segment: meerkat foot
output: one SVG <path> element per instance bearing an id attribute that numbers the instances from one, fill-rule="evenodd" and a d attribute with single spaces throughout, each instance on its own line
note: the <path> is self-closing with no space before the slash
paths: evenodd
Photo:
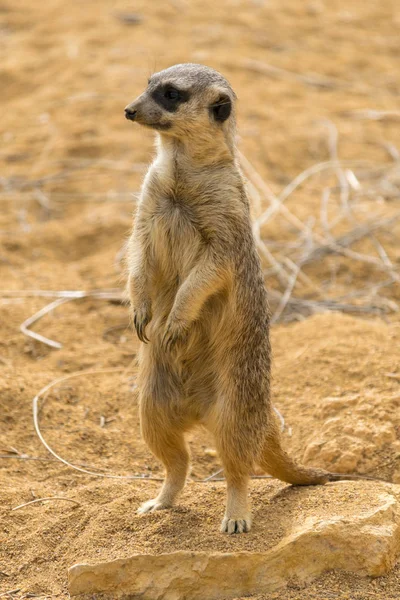
<path id="1" fill-rule="evenodd" d="M 224 533 L 233 534 L 246 533 L 250 531 L 251 527 L 251 516 L 245 516 L 242 518 L 232 518 L 225 516 L 222 522 L 221 527 L 221 532 Z"/>
<path id="2" fill-rule="evenodd" d="M 155 498 L 145 502 L 138 508 L 137 513 L 140 514 L 144 514 L 150 512 L 154 512 L 160 510 L 171 508 L 172 504 L 161 500 L 159 498 Z"/>

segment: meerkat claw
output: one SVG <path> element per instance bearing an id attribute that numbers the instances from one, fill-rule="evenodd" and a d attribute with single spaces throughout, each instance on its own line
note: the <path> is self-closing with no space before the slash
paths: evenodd
<path id="1" fill-rule="evenodd" d="M 137 312 L 135 311 L 133 320 L 135 329 L 138 337 L 140 341 L 144 343 L 148 343 L 149 341 L 148 337 L 146 335 L 145 331 L 146 327 L 150 321 L 149 317 L 145 316 L 141 318 L 139 317 Z"/>
<path id="2" fill-rule="evenodd" d="M 164 349 L 166 352 L 170 352 L 175 345 L 178 340 L 178 336 L 172 332 L 170 327 L 167 327 L 162 340 L 162 345 Z"/>
<path id="3" fill-rule="evenodd" d="M 250 531 L 251 527 L 251 522 L 250 518 L 246 517 L 239 519 L 233 519 L 225 517 L 222 522 L 221 528 L 221 532 L 229 534 L 229 535 L 234 534 L 246 533 Z"/>
<path id="4" fill-rule="evenodd" d="M 139 514 L 143 514 L 160 510 L 162 510 L 170 508 L 170 505 L 163 503 L 156 498 L 145 502 L 138 508 L 137 513 Z"/>
<path id="5" fill-rule="evenodd" d="M 176 344 L 177 342 L 177 338 L 173 336 L 169 335 L 171 336 L 167 336 L 164 340 L 164 349 L 167 351 L 165 352 L 170 352 Z"/>
<path id="6" fill-rule="evenodd" d="M 146 323 L 144 322 L 142 322 L 139 327 L 139 331 L 138 335 L 139 339 L 144 343 L 146 343 L 149 341 L 145 333 Z"/>
<path id="7" fill-rule="evenodd" d="M 162 345 L 163 349 L 167 352 L 171 352 L 176 345 L 180 343 L 184 343 L 187 337 L 187 329 L 178 321 L 177 323 L 173 323 L 167 324 L 162 340 Z"/>

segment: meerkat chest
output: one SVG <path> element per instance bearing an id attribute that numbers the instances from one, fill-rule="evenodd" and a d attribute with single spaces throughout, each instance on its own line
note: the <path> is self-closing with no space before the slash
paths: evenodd
<path id="1" fill-rule="evenodd" d="M 163 271 L 171 275 L 175 274 L 184 277 L 193 266 L 198 256 L 202 240 L 198 226 L 195 212 L 183 202 L 166 195 L 158 198 L 155 204 L 150 227 L 150 236 L 153 253 L 157 263 L 161 266 Z"/>
<path id="2" fill-rule="evenodd" d="M 153 257 L 160 270 L 169 278 L 174 275 L 183 280 L 198 261 L 201 251 L 207 241 L 210 228 L 210 211 L 204 210 L 204 204 L 205 184 L 204 179 L 199 182 L 193 174 L 184 169 L 178 167 L 168 154 L 161 152 L 157 157 L 146 178 L 144 189 L 144 203 L 147 208 L 147 221 L 149 229 L 149 235 Z"/>

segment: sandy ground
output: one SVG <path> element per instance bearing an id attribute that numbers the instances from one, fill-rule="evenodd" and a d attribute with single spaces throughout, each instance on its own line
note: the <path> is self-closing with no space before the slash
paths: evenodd
<path id="1" fill-rule="evenodd" d="M 239 94 L 240 148 L 276 193 L 306 168 L 332 158 L 332 136 L 337 132 L 340 158 L 360 162 L 369 192 L 353 204 L 362 222 L 375 215 L 391 217 L 399 210 L 399 174 L 395 149 L 400 147 L 398 40 L 400 11 L 395 0 L 368 2 L 273 0 L 268 2 L 208 1 L 135 2 L 97 0 L 70 4 L 57 0 L 44 2 L 0 0 L 1 102 L 0 139 L 0 274 L 3 290 L 86 290 L 122 287 L 122 249 L 132 221 L 136 193 L 154 148 L 152 135 L 125 121 L 122 108 L 142 90 L 150 73 L 177 62 L 200 61 L 223 71 Z M 160 552 L 178 548 L 257 549 L 268 547 L 282 534 L 288 514 L 269 508 L 272 496 L 284 485 L 268 480 L 254 482 L 251 499 L 260 520 L 250 535 L 233 539 L 215 534 L 223 511 L 223 483 L 211 483 L 204 507 L 193 484 L 188 486 L 177 509 L 169 515 L 136 516 L 137 503 L 152 494 L 158 483 L 89 477 L 53 460 L 34 433 L 31 405 L 34 395 L 50 381 L 84 369 L 123 369 L 69 379 L 56 386 L 41 404 L 40 426 L 51 447 L 68 461 L 111 474 L 162 477 L 162 470 L 139 438 L 135 381 L 136 338 L 128 328 L 127 309 L 118 303 L 90 298 L 64 303 L 40 321 L 33 329 L 63 345 L 59 351 L 21 335 L 20 324 L 52 299 L 0 295 L 1 314 L 0 361 L 0 593 L 19 589 L 9 597 L 67 598 L 66 569 L 79 560 L 114 557 L 151 548 Z M 369 473 L 400 483 L 400 320 L 395 310 L 400 297 L 399 284 L 389 283 L 368 312 L 327 312 L 289 323 L 289 311 L 273 329 L 274 373 L 274 402 L 285 417 L 284 444 L 304 462 L 347 472 Z M 315 286 L 323 286 L 326 299 L 383 283 L 389 275 L 372 264 L 334 256 L 308 265 L 294 296 L 312 299 Z M 397 598 L 400 593 L 400 570 L 396 569 L 388 576 L 372 581 L 343 573 L 329 573 L 301 591 L 294 585 L 278 595 L 281 600 L 336 598 Z M 335 175 L 322 172 L 292 193 L 286 205 L 309 227 L 320 217 L 321 194 L 328 185 L 333 187 L 329 218 L 336 216 L 339 204 Z M 202 430 L 192 434 L 193 479 L 205 478 L 220 467 L 211 441 Z M 300 238 L 284 219 L 276 218 L 261 231 L 275 253 Z M 395 269 L 400 267 L 399 222 L 379 232 L 379 239 Z M 330 503 L 325 490 L 303 492 L 318 512 Z M 10 511 L 24 502 L 50 496 L 66 496 L 80 505 L 57 500 Z M 353 249 L 378 258 L 379 247 L 368 237 Z M 277 277 L 266 270 L 266 283 L 272 290 L 280 289 Z M 373 119 L 358 111 L 372 110 L 385 111 Z"/>

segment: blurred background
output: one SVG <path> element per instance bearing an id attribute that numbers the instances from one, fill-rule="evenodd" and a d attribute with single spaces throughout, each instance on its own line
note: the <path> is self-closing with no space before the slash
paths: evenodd
<path id="1" fill-rule="evenodd" d="M 123 107 L 143 90 L 150 74 L 178 62 L 203 62 L 223 72 L 238 93 L 239 148 L 252 202 L 265 270 L 276 320 L 288 321 L 326 309 L 373 314 L 396 311 L 393 285 L 399 258 L 396 230 L 400 182 L 399 167 L 400 121 L 398 64 L 400 13 L 394 1 L 375 2 L 273 1 L 226 1 L 214 4 L 181 0 L 166 2 L 89 2 L 68 4 L 55 0 L 42 4 L 25 1 L 22 8 L 4 0 L 0 4 L 2 68 L 0 76 L 2 107 L 0 169 L 1 233 L 5 239 L 0 262 L 8 288 L 21 288 L 21 266 L 25 288 L 108 288 L 119 285 L 120 250 L 128 230 L 142 178 L 153 151 L 153 135 L 123 120 Z"/>
<path id="2" fill-rule="evenodd" d="M 0 279 L 0 377 L 2 384 L 0 407 L 0 467 L 7 482 L 4 503 L 10 505 L 50 491 L 78 488 L 83 495 L 89 483 L 56 462 L 40 462 L 48 455 L 38 441 L 31 422 L 30 401 L 37 391 L 51 380 L 84 369 L 124 368 L 123 374 L 69 380 L 48 396 L 41 417 L 48 441 L 66 458 L 118 473 L 161 474 L 160 466 L 140 441 L 136 412 L 135 379 L 136 338 L 128 327 L 127 309 L 120 302 L 124 282 L 123 249 L 130 229 L 141 182 L 153 153 L 153 134 L 124 120 L 124 106 L 144 90 L 149 74 L 179 62 L 200 62 L 216 68 L 229 79 L 238 96 L 238 148 L 252 206 L 255 233 L 269 291 L 273 322 L 274 402 L 285 417 L 285 444 L 306 462 L 344 472 L 368 472 L 400 481 L 400 317 L 400 81 L 399 77 L 400 9 L 397 0 L 264 0 L 79 1 L 0 0 Z M 219 467 L 211 442 L 203 433 L 190 440 L 195 454 L 194 476 L 205 477 Z M 47 549 L 26 541 L 26 577 L 36 583 L 32 562 L 38 554 L 45 560 Z M 105 484 L 90 480 L 91 491 L 102 495 Z M 24 522 L 24 527 L 41 527 L 39 512 L 36 519 Z M 54 523 L 67 536 L 56 516 Z"/>

